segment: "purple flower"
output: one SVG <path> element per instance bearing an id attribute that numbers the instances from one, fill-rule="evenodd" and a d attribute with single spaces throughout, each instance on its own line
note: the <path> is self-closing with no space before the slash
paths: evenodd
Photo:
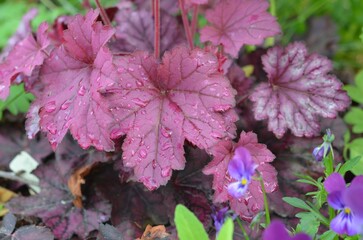
<path id="1" fill-rule="evenodd" d="M 228 185 L 228 191 L 230 195 L 236 198 L 242 197 L 246 191 L 257 166 L 253 161 L 250 152 L 246 148 L 242 147 L 236 147 L 234 155 L 228 166 L 228 171 L 230 176 L 237 181 L 233 182 Z"/>
<path id="2" fill-rule="evenodd" d="M 266 230 L 264 231 L 262 240 L 311 240 L 312 238 L 308 235 L 304 233 L 300 233 L 294 236 L 290 236 L 284 225 L 281 221 L 277 220 L 273 220 Z"/>
<path id="3" fill-rule="evenodd" d="M 216 229 L 217 233 L 219 232 L 222 226 L 223 225 L 228 214 L 228 207 L 226 207 L 219 210 L 220 211 L 215 212 L 211 215 L 214 221 L 214 225 Z"/>
<path id="4" fill-rule="evenodd" d="M 331 143 L 334 141 L 335 137 L 331 132 L 330 129 L 327 129 L 326 132 L 326 136 L 325 134 L 323 138 L 324 142 L 321 145 L 315 148 L 314 149 L 312 154 L 316 160 L 317 161 L 321 161 L 331 152 L 329 151 L 333 151 Z"/>
<path id="5" fill-rule="evenodd" d="M 352 182 L 348 188 L 346 188 L 346 184 L 342 176 L 338 173 L 333 173 L 325 180 L 324 184 L 325 188 L 328 193 L 328 202 L 331 207 L 337 210 L 341 210 L 341 212 L 332 220 L 330 224 L 330 228 L 334 231 L 339 234 L 346 234 L 350 236 L 358 234 L 363 232 L 363 206 L 361 202 L 361 199 L 363 195 L 363 176 L 358 176 L 354 178 Z"/>

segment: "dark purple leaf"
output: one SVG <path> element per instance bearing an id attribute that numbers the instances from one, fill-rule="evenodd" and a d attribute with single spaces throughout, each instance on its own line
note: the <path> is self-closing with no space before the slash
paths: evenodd
<path id="1" fill-rule="evenodd" d="M 123 235 L 119 230 L 112 226 L 108 224 L 101 224 L 99 228 L 99 233 L 97 239 L 98 240 L 124 240 L 122 236 Z"/>
<path id="2" fill-rule="evenodd" d="M 84 208 L 78 208 L 74 206 L 73 202 L 75 198 L 70 191 L 67 184 L 69 178 L 77 168 L 93 163 L 104 161 L 104 155 L 97 153 L 91 151 L 83 157 L 73 158 L 63 154 L 57 155 L 57 159 L 49 161 L 37 168 L 34 172 L 41 180 L 40 184 L 41 190 L 40 194 L 29 197 L 18 197 L 9 202 L 7 206 L 11 212 L 27 216 L 36 216 L 42 219 L 45 224 L 50 227 L 57 238 L 66 239 L 70 238 L 73 234 L 77 234 L 79 237 L 84 238 L 93 230 L 98 229 L 100 223 L 108 220 L 111 210 L 111 206 L 100 196 L 99 192 L 94 191 L 84 196 Z"/>
<path id="3" fill-rule="evenodd" d="M 328 73 L 333 69 L 330 61 L 324 57 L 314 54 L 308 55 L 307 50 L 302 43 L 292 43 L 285 49 L 278 47 L 270 49 L 266 55 L 262 58 L 265 71 L 268 73 L 269 83 L 262 83 L 256 87 L 250 97 L 253 102 L 254 115 L 257 120 L 268 119 L 268 129 L 281 138 L 289 128 L 294 135 L 300 137 L 305 136 L 310 137 L 318 134 L 320 130 L 318 120 L 318 116 L 329 118 L 335 118 L 338 112 L 344 110 L 350 104 L 350 100 L 346 92 L 342 90 L 342 83 L 333 75 Z"/>
<path id="4" fill-rule="evenodd" d="M 151 11 L 144 10 L 134 11 L 127 9 L 121 9 L 117 14 L 116 18 L 118 25 L 116 29 L 116 33 L 117 41 L 111 44 L 111 45 L 115 50 L 132 52 L 136 50 L 142 50 L 152 52 L 154 51 L 154 19 Z M 161 11 L 160 19 L 161 17 L 160 36 L 160 46 L 161 52 L 165 52 L 178 44 L 185 42 L 183 29 L 176 19 L 166 11 Z"/>
<path id="5" fill-rule="evenodd" d="M 16 223 L 16 218 L 12 213 L 8 213 L 3 217 L 0 229 L 0 235 L 4 234 L 5 235 L 9 235 L 14 231 Z"/>

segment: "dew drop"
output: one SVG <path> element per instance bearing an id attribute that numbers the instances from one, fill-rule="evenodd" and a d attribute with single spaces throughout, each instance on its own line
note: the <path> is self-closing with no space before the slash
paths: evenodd
<path id="1" fill-rule="evenodd" d="M 152 163 L 152 167 L 155 169 L 157 166 L 157 164 L 155 160 L 153 160 Z"/>
<path id="2" fill-rule="evenodd" d="M 137 86 L 141 87 L 144 86 L 144 83 L 140 81 L 137 80 L 136 82 Z"/>
<path id="3" fill-rule="evenodd" d="M 57 133 L 57 129 L 55 125 L 56 124 L 51 124 L 47 126 L 47 130 L 52 134 L 55 135 Z"/>
<path id="4" fill-rule="evenodd" d="M 71 101 L 67 100 L 61 105 L 61 109 L 64 110 L 69 109 L 67 108 L 71 105 Z"/>
<path id="5" fill-rule="evenodd" d="M 169 167 L 165 167 L 167 168 L 163 168 L 161 172 L 162 177 L 169 177 L 171 174 L 171 168 Z"/>
<path id="6" fill-rule="evenodd" d="M 79 88 L 78 93 L 80 96 L 84 96 L 86 92 L 86 89 L 83 85 Z"/>
<path id="7" fill-rule="evenodd" d="M 146 115 L 146 111 L 145 110 L 141 110 L 141 114 L 144 115 Z"/>
<path id="8" fill-rule="evenodd" d="M 44 107 L 45 111 L 49 113 L 51 113 L 55 111 L 56 109 L 56 102 L 54 101 L 50 101 L 52 102 L 48 102 Z"/>
<path id="9" fill-rule="evenodd" d="M 140 157 L 145 159 L 147 157 L 147 153 L 145 149 L 141 149 L 139 152 L 139 155 Z"/>
<path id="10" fill-rule="evenodd" d="M 132 84 L 128 83 L 126 84 L 126 88 L 131 88 L 132 86 Z"/>

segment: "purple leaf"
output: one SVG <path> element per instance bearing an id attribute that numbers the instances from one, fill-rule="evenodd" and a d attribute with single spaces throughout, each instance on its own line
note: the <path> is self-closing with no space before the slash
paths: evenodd
<path id="1" fill-rule="evenodd" d="M 214 158 L 202 171 L 206 174 L 214 174 L 213 187 L 215 191 L 213 200 L 216 202 L 224 202 L 229 200 L 231 208 L 243 218 L 250 221 L 263 207 L 263 197 L 259 181 L 252 179 L 244 196 L 236 199 L 228 194 L 228 185 L 234 181 L 228 173 L 228 165 L 233 157 L 235 149 L 240 146 L 246 148 L 251 153 L 252 159 L 257 166 L 257 171 L 259 171 L 263 178 L 266 192 L 270 193 L 276 190 L 277 186 L 276 169 L 269 164 L 275 157 L 266 147 L 264 144 L 258 144 L 257 135 L 252 132 L 242 132 L 238 143 L 234 143 L 230 141 L 224 141 L 215 146 L 212 150 Z"/>
<path id="2" fill-rule="evenodd" d="M 108 224 L 102 225 L 104 224 L 101 224 L 99 229 L 99 233 L 97 239 L 98 240 L 123 240 L 122 234 L 119 230 L 112 226 Z"/>
<path id="3" fill-rule="evenodd" d="M 345 91 L 342 90 L 342 84 L 334 75 L 328 74 L 332 69 L 330 61 L 324 57 L 314 54 L 308 55 L 305 46 L 301 43 L 292 43 L 285 49 L 278 47 L 270 49 L 266 55 L 262 58 L 265 71 L 268 73 L 269 83 L 262 83 L 256 87 L 249 99 L 254 102 L 254 115 L 257 120 L 268 119 L 268 129 L 281 138 L 289 128 L 294 135 L 300 137 L 305 136 L 310 137 L 318 134 L 320 129 L 318 121 L 318 115 L 327 118 L 332 118 L 336 117 L 337 113 L 347 108 L 350 104 L 350 100 Z"/>
<path id="4" fill-rule="evenodd" d="M 267 11 L 269 4 L 267 0 L 221 0 L 213 9 L 206 12 L 206 17 L 210 24 L 201 30 L 201 42 L 211 41 L 215 45 L 222 44 L 226 53 L 227 53 L 236 58 L 241 47 L 246 44 L 261 44 L 266 37 L 274 36 L 280 32 L 280 28 L 274 17 L 270 15 Z"/>
<path id="5" fill-rule="evenodd" d="M 136 50 L 142 50 L 152 52 L 154 51 L 154 20 L 151 11 L 144 10 L 134 11 L 126 9 L 121 9 L 117 14 L 116 19 L 118 23 L 118 27 L 116 29 L 117 42 L 110 44 L 119 51 L 127 51 L 132 52 Z M 160 16 L 161 20 L 160 33 L 160 47 L 161 53 L 171 49 L 172 47 L 185 41 L 183 29 L 176 19 L 165 11 L 161 11 Z"/>
<path id="6" fill-rule="evenodd" d="M 18 240 L 40 240 L 38 239 L 45 240 L 53 240 L 54 238 L 53 234 L 52 233 L 48 228 L 35 226 L 23 226 L 18 229 L 12 234 L 12 238 Z"/>
<path id="7" fill-rule="evenodd" d="M 2 234 L 9 235 L 14 231 L 16 223 L 16 218 L 13 214 L 9 213 L 3 217 L 2 223 L 0 229 L 0 235 Z"/>
<path id="8" fill-rule="evenodd" d="M 235 93 L 228 80 L 217 71 L 218 62 L 215 57 L 199 49 L 189 50 L 184 47 L 178 47 L 165 53 L 161 64 L 153 57 L 144 52 L 138 52 L 129 57 L 119 58 L 116 62 L 117 67 L 122 76 L 112 87 L 105 87 L 105 95 L 109 101 L 110 109 L 120 125 L 111 132 L 111 137 L 116 138 L 127 133 L 126 139 L 122 145 L 124 166 L 134 168 L 135 177 L 150 189 L 155 189 L 161 185 L 165 185 L 170 178 L 173 169 L 183 169 L 185 163 L 183 147 L 185 139 L 202 149 L 206 149 L 212 146 L 222 139 L 234 138 L 236 115 L 233 110 L 235 103 L 234 97 Z"/>
<path id="9" fill-rule="evenodd" d="M 31 9 L 23 16 L 17 29 L 13 36 L 8 40 L 8 42 L 7 46 L 3 49 L 1 54 L 0 55 L 0 61 L 2 61 L 9 53 L 14 47 L 15 45 L 24 39 L 29 35 L 32 34 L 31 22 L 35 17 L 38 13 L 38 9 L 32 8 L 34 9 Z"/>
<path id="10" fill-rule="evenodd" d="M 93 146 L 100 150 L 110 151 L 114 149 L 113 144 L 106 132 L 113 120 L 108 110 L 104 108 L 105 102 L 98 92 L 100 82 L 106 84 L 110 81 L 108 76 L 112 71 L 112 56 L 108 49 L 104 46 L 114 33 L 110 27 L 104 26 L 99 22 L 95 22 L 99 12 L 91 10 L 85 17 L 78 15 L 69 23 L 68 28 L 64 33 L 64 44 L 53 51 L 51 55 L 45 62 L 41 69 L 40 75 L 44 88 L 42 97 L 35 104 L 41 105 L 33 107 L 39 108 L 40 124 L 40 129 L 45 132 L 53 148 L 57 147 L 69 129 L 73 136 L 84 149 Z"/>
<path id="11" fill-rule="evenodd" d="M 70 191 L 67 184 L 69 178 L 75 170 L 76 165 L 80 169 L 82 162 L 85 165 L 97 162 L 104 161 L 103 157 L 97 153 L 91 152 L 79 158 L 73 158 L 63 154 L 57 156 L 57 160 L 52 160 L 38 167 L 34 172 L 41 180 L 40 184 L 41 190 L 40 194 L 29 197 L 19 197 L 13 199 L 6 205 L 12 213 L 28 216 L 36 216 L 42 219 L 46 226 L 50 227 L 57 238 L 68 239 L 74 234 L 76 234 L 83 239 L 92 231 L 98 228 L 100 223 L 108 220 L 111 210 L 110 204 L 101 198 L 99 192 L 94 191 L 89 198 L 85 194 L 85 208 L 78 208 L 73 205 L 74 197 Z"/>
<path id="12" fill-rule="evenodd" d="M 29 77 L 32 75 L 34 69 L 38 66 L 42 65 L 45 58 L 47 58 L 50 51 L 49 46 L 50 42 L 47 37 L 48 23 L 43 23 L 38 28 L 37 37 L 36 41 L 31 33 L 24 39 L 16 44 L 5 60 L 5 62 L 0 65 L 0 74 L 1 78 L 0 85 L 0 98 L 4 99 L 8 96 L 9 92 L 9 88 L 12 81 L 20 74 Z"/>

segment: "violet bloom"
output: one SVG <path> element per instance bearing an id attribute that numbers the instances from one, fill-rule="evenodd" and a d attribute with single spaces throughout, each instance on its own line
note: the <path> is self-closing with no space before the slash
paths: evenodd
<path id="1" fill-rule="evenodd" d="M 359 176 L 354 178 L 352 182 L 348 188 L 346 188 L 346 184 L 342 176 L 338 173 L 333 173 L 325 180 L 324 185 L 325 188 L 328 193 L 328 202 L 330 206 L 334 209 L 342 211 L 330 222 L 330 228 L 334 231 L 339 234 L 346 234 L 350 236 L 358 234 L 363 232 L 363 212 L 363 205 L 357 198 L 362 198 L 363 194 L 363 176 Z M 358 201 L 357 200 L 361 203 L 358 204 L 354 204 Z"/>
<path id="2" fill-rule="evenodd" d="M 317 162 L 318 161 L 322 161 L 330 152 L 331 150 L 333 154 L 332 144 L 330 144 L 334 141 L 335 137 L 331 132 L 329 128 L 328 130 L 327 128 L 326 133 L 323 138 L 324 142 L 319 146 L 315 148 L 314 149 L 312 153 Z"/>
<path id="3" fill-rule="evenodd" d="M 257 166 L 253 161 L 250 152 L 246 148 L 242 147 L 236 147 L 234 155 L 232 159 L 229 163 L 228 168 L 229 175 L 237 181 L 233 182 L 228 185 L 228 191 L 230 195 L 236 198 L 239 198 L 243 196 L 247 189 L 253 175 Z"/>
<path id="4" fill-rule="evenodd" d="M 228 211 L 228 207 L 225 207 L 216 212 L 214 211 L 213 215 L 212 213 L 211 215 L 214 221 L 214 225 L 217 233 L 219 232 L 225 221 L 228 217 L 232 217 L 233 220 L 236 217 L 231 214 L 231 211 Z"/>
<path id="5" fill-rule="evenodd" d="M 265 240 L 311 240 L 312 238 L 308 235 L 304 233 L 299 233 L 294 236 L 290 236 L 284 225 L 281 221 L 277 220 L 273 220 L 266 230 L 264 231 L 262 239 Z"/>

